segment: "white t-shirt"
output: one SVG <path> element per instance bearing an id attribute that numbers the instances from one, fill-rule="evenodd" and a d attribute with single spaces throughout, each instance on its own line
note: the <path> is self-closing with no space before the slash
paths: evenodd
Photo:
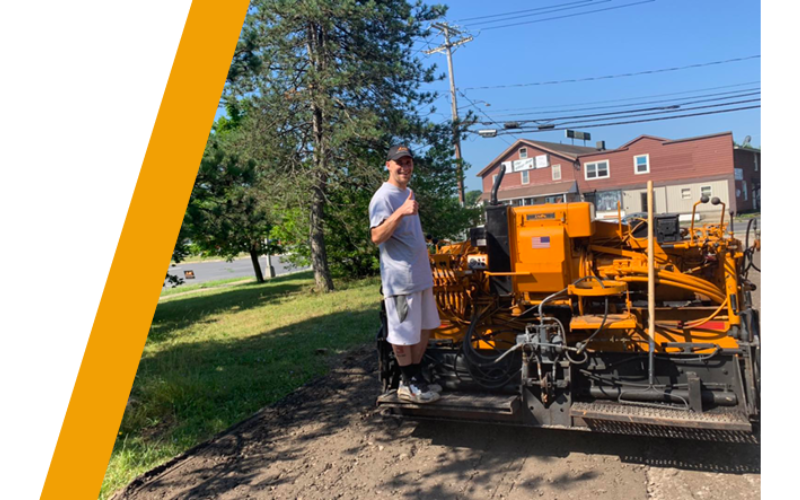
<path id="1" fill-rule="evenodd" d="M 418 215 L 404 217 L 390 238 L 380 246 L 380 268 L 384 294 L 386 298 L 397 295 L 407 295 L 433 287 L 433 282 L 428 251 Z M 408 189 L 401 189 L 389 183 L 384 183 L 372 198 L 369 206 L 370 228 L 375 228 L 392 215 L 408 198 L 410 193 Z"/>

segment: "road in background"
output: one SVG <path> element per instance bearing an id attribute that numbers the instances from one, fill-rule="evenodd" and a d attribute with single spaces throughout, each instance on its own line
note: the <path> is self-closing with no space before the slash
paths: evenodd
<path id="1" fill-rule="evenodd" d="M 183 263 L 169 266 L 169 273 L 184 279 L 184 285 L 193 284 L 239 277 L 243 279 L 256 277 L 250 257 L 235 260 L 231 262 L 219 261 L 188 263 Z M 289 263 L 281 262 L 284 256 L 271 256 L 271 262 L 277 276 L 309 269 L 308 267 L 295 267 Z M 259 259 L 264 277 L 267 278 L 266 264 L 267 258 L 264 256 Z M 192 271 L 195 279 L 185 279 L 185 271 Z M 168 286 L 165 281 L 165 287 Z"/>

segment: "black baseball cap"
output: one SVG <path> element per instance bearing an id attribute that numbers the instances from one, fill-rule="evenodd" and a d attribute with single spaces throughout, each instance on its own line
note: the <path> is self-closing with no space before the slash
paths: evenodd
<path id="1" fill-rule="evenodd" d="M 390 148 L 387 154 L 387 161 L 394 160 L 407 156 L 413 158 L 412 152 L 407 146 L 401 145 L 395 145 Z"/>

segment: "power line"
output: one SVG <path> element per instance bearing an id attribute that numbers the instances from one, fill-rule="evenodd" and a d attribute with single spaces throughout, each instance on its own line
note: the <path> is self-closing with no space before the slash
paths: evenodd
<path id="1" fill-rule="evenodd" d="M 609 75 L 552 81 L 548 81 L 506 85 L 475 87 L 467 87 L 462 90 L 480 90 L 537 86 L 582 82 L 638 76 L 649 74 L 653 74 L 705 67 L 749 60 L 760 58 L 760 54 L 756 55 L 724 60 L 701 63 L 677 67 L 659 69 Z"/>
<path id="2" fill-rule="evenodd" d="M 704 109 L 729 106 L 739 104 L 743 104 L 755 102 L 759 102 L 760 98 L 751 99 L 718 104 L 707 105 L 681 109 L 675 109 L 656 111 L 637 113 L 633 113 L 623 116 L 604 117 L 598 118 L 582 119 L 577 121 L 552 124 L 544 123 L 543 126 L 548 127 L 552 125 L 558 127 L 568 125 L 575 127 L 579 124 L 603 121 L 621 118 L 626 118 L 646 116 L 675 113 Z M 525 120 L 517 123 L 529 123 L 533 121 Z"/>
<path id="3" fill-rule="evenodd" d="M 412 44 L 423 44 L 424 48 L 414 51 L 413 54 L 424 52 L 432 47 L 436 47 L 437 43 L 433 39 L 439 35 L 438 33 L 429 32 L 427 36 L 415 36 Z M 436 26 L 431 25 L 426 30 L 430 30 Z"/>
<path id="4" fill-rule="evenodd" d="M 591 2 L 594 0 L 582 0 L 574 2 L 563 4 L 559 4 L 548 6 L 530 9 L 509 12 L 498 14 L 481 16 L 469 18 L 464 18 L 455 20 L 452 22 L 459 22 L 492 18 L 505 16 L 536 11 L 540 11 L 546 9 L 575 4 L 582 4 Z"/>
<path id="5" fill-rule="evenodd" d="M 554 123 L 550 120 L 516 120 L 508 123 L 536 123 L 538 129 L 547 130 L 567 125 L 577 128 L 580 124 L 610 120 L 624 118 L 628 118 L 657 115 L 662 114 L 677 113 L 694 110 L 728 106 L 760 101 L 760 98 L 725 103 L 693 107 L 689 108 L 642 112 L 628 112 L 628 114 L 621 116 L 606 116 L 598 118 L 579 119 L 578 121 Z M 491 123 L 483 123 L 490 125 L 492 124 L 499 125 L 504 122 L 493 122 Z"/>
<path id="6" fill-rule="evenodd" d="M 510 111 L 533 110 L 555 108 L 566 106 L 577 106 L 593 104 L 603 104 L 615 102 L 631 101 L 650 98 L 688 94 L 710 90 L 715 90 L 756 84 L 760 84 L 760 81 L 745 82 L 737 84 L 722 86 L 704 88 L 678 92 L 666 93 L 634 97 L 595 101 L 566 104 L 558 104 L 532 107 L 512 108 L 506 108 L 495 110 L 498 111 Z M 634 103 L 628 105 L 636 105 L 644 103 Z M 739 90 L 731 92 L 739 92 Z M 621 107 L 626 105 L 618 105 Z"/>
<path id="7" fill-rule="evenodd" d="M 436 45 L 434 42 L 427 39 L 419 39 L 421 40 L 416 40 L 411 43 L 414 44 L 420 44 L 425 46 L 426 47 L 434 46 Z"/>
<path id="8" fill-rule="evenodd" d="M 560 8 L 549 7 L 550 10 L 520 15 L 516 15 L 509 17 L 467 24 L 467 26 L 472 27 L 479 25 L 486 24 L 510 21 L 522 18 L 545 15 L 561 11 L 577 9 L 587 7 L 586 2 L 573 2 L 580 5 L 564 4 L 569 6 L 557 6 Z M 612 2 L 614 0 L 601 0 L 594 5 Z M 539 10 L 543 10 L 546 8 L 541 8 Z M 496 17 L 495 15 L 490 17 Z M 488 27 L 483 29 L 489 29 Z"/>
<path id="9" fill-rule="evenodd" d="M 466 100 L 470 102 L 473 107 L 474 107 L 485 116 L 490 119 L 492 118 L 482 110 L 468 97 L 463 93 L 464 92 L 459 91 L 457 92 L 462 95 Z M 506 139 L 501 137 L 502 140 L 508 144 L 510 145 L 513 143 L 508 142 Z M 515 136 L 511 135 L 515 140 L 519 140 L 519 138 Z"/>
<path id="10" fill-rule="evenodd" d="M 424 52 L 432 47 L 437 46 L 430 38 L 436 36 L 436 34 L 432 34 L 427 37 L 423 39 L 413 41 L 412 43 L 415 44 L 420 43 L 418 44 L 423 44 L 423 48 L 417 49 L 412 52 L 412 55 L 416 55 L 416 54 Z"/>
<path id="11" fill-rule="evenodd" d="M 503 28 L 538 23 L 554 20 L 580 16 L 599 12 L 624 8 L 631 7 L 642 4 L 655 2 L 657 0 L 644 0 L 642 1 L 636 2 L 619 6 L 611 7 L 578 13 L 559 16 L 537 20 L 510 24 L 485 28 L 481 31 L 484 31 Z"/>
<path id="12" fill-rule="evenodd" d="M 723 95 L 727 95 L 727 98 L 731 98 L 740 97 L 754 94 L 746 94 L 738 95 L 739 90 L 731 92 L 727 92 L 701 95 L 685 97 L 677 100 L 668 99 L 622 104 L 603 106 L 599 106 L 580 108 L 575 108 L 559 110 L 539 111 L 542 114 L 549 114 L 569 112 L 619 108 L 649 104 L 670 103 L 665 106 L 668 106 L 673 104 L 682 105 L 691 103 L 681 102 L 690 99 L 704 97 L 710 97 Z M 493 117 L 510 116 L 522 116 L 529 115 L 530 111 L 520 113 L 514 113 L 494 114 Z M 748 91 L 756 91 L 760 92 L 760 88 L 743 89 L 741 92 Z"/>
<path id="13" fill-rule="evenodd" d="M 670 100 L 665 100 L 671 104 L 662 106 L 598 113 L 583 115 L 566 116 L 521 120 L 514 119 L 513 121 L 522 122 L 528 122 L 549 121 L 567 119 L 583 118 L 634 113 L 636 112 L 653 111 L 694 104 L 719 101 L 751 96 L 760 94 L 760 91 L 756 92 L 750 92 L 733 95 L 728 95 L 724 97 L 716 97 L 708 99 L 702 99 L 686 102 L 677 102 Z M 514 113 L 501 116 L 522 116 L 529 115 L 529 113 Z M 571 111 L 576 110 L 563 110 L 560 112 Z M 555 113 L 560 111 L 550 111 L 550 113 Z M 636 105 L 648 103 L 637 103 Z M 694 96 L 697 97 L 707 97 L 705 96 Z M 651 101 L 655 103 L 660 101 Z M 494 118 L 499 116 L 495 114 Z M 692 98 L 684 98 L 683 100 L 688 99 Z M 634 105 L 630 104 L 628 106 Z"/>
<path id="14" fill-rule="evenodd" d="M 734 112 L 753 109 L 757 109 L 761 107 L 759 104 L 754 106 L 750 106 L 724 110 L 712 111 L 684 115 L 637 120 L 600 124 L 580 125 L 572 128 L 592 128 L 613 126 L 637 123 L 651 122 L 669 120 L 700 116 Z M 509 132 L 499 131 L 497 136 L 504 135 L 509 135 L 513 133 L 526 132 L 545 132 L 567 130 L 566 128 L 555 128 L 542 130 L 537 128 L 527 128 L 523 129 L 515 129 L 515 132 Z"/>

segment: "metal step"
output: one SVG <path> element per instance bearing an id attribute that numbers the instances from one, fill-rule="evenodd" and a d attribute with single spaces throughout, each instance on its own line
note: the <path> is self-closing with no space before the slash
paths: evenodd
<path id="1" fill-rule="evenodd" d="M 449 413 L 457 413 L 503 415 L 511 415 L 515 414 L 519 405 L 520 396 L 515 395 L 491 394 L 487 393 L 443 392 L 440 399 L 434 403 L 418 404 L 400 400 L 394 390 L 378 397 L 377 406 L 383 408 L 391 408 L 401 410 L 419 410 L 432 413 L 444 412 Z"/>
<path id="2" fill-rule="evenodd" d="M 753 427 L 747 416 L 739 412 L 701 413 L 653 407 L 649 405 L 639 406 L 624 404 L 582 403 L 574 403 L 569 411 L 575 427 L 582 427 L 594 431 L 609 433 L 641 435 L 647 436 L 697 439 L 719 441 L 754 442 Z"/>

